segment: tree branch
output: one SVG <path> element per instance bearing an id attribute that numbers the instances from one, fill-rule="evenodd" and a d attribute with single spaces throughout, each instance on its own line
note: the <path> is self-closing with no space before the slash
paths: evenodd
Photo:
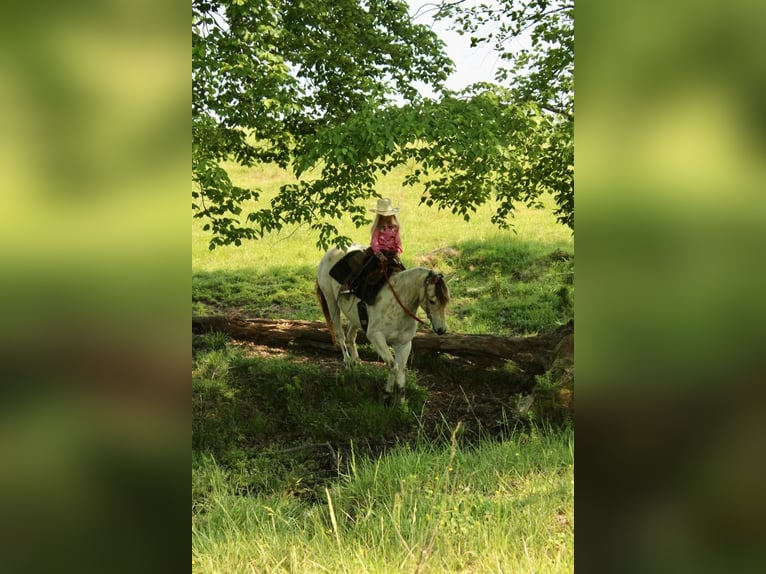
<path id="1" fill-rule="evenodd" d="M 556 114 L 564 117 L 571 121 L 574 121 L 574 116 L 565 110 L 552 105 L 546 104 L 541 104 L 540 106 L 541 108 Z"/>

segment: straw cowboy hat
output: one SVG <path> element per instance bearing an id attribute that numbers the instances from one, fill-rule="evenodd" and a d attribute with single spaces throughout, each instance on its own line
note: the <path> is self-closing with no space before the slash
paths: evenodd
<path id="1" fill-rule="evenodd" d="M 393 208 L 391 205 L 391 200 L 388 198 L 377 199 L 377 204 L 376 208 L 369 209 L 369 211 L 374 212 L 380 215 L 386 216 L 395 214 L 399 212 L 399 207 Z"/>

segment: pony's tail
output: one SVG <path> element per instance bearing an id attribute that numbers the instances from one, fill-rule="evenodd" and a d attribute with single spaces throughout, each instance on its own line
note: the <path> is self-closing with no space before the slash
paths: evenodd
<path id="1" fill-rule="evenodd" d="M 327 301 L 323 292 L 319 286 L 318 281 L 315 284 L 315 290 L 321 306 L 324 317 L 332 338 L 333 344 L 336 345 L 337 343 L 335 336 L 334 327 L 330 311 L 328 306 Z"/>

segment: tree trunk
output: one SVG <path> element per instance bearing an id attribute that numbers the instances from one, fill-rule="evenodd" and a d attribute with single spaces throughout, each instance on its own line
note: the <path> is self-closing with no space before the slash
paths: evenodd
<path id="1" fill-rule="evenodd" d="M 419 331 L 412 341 L 414 351 L 435 351 L 457 356 L 476 362 L 501 364 L 509 359 L 520 365 L 533 366 L 546 371 L 553 361 L 555 348 L 564 337 L 573 332 L 573 321 L 546 333 L 528 337 L 507 337 L 488 335 L 447 334 L 439 336 L 430 331 Z M 218 316 L 192 317 L 192 331 L 198 333 L 213 331 L 221 331 L 236 339 L 255 342 L 262 345 L 282 347 L 293 345 L 324 352 L 335 352 L 330 333 L 324 322 L 314 321 L 252 319 Z M 368 341 L 361 331 L 357 339 L 361 344 Z"/>

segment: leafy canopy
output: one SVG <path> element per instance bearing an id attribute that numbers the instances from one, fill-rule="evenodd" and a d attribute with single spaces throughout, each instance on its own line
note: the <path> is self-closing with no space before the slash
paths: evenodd
<path id="1" fill-rule="evenodd" d="M 498 84 L 482 84 L 458 94 L 445 91 L 444 83 L 454 67 L 443 51 L 443 42 L 426 26 L 411 21 L 407 4 L 400 0 L 193 0 L 192 49 L 193 211 L 211 232 L 211 246 L 240 243 L 291 224 L 307 224 L 317 232 L 319 247 L 349 244 L 350 238 L 339 235 L 334 222 L 348 215 L 358 227 L 369 222 L 361 201 L 375 195 L 375 178 L 412 159 L 418 167 L 405 178 L 403 185 L 423 184 L 422 201 L 469 217 L 476 207 L 494 195 L 499 200 L 494 222 L 506 226 L 516 201 L 535 204 L 541 192 L 554 192 L 560 220 L 573 228 L 572 173 L 573 102 L 566 88 L 566 69 L 569 32 L 572 16 L 550 22 L 537 1 L 531 15 L 543 28 L 537 50 L 521 55 L 504 54 L 515 66 L 498 74 Z M 260 197 L 259 190 L 234 186 L 220 163 L 227 158 L 245 166 L 271 161 L 299 175 L 298 183 L 283 185 L 269 205 L 244 213 L 243 206 Z M 499 38 L 481 34 L 475 10 L 458 3 L 442 3 L 437 17 L 453 19 L 455 25 L 481 42 Z M 507 19 L 514 2 L 502 2 L 481 18 Z M 552 41 L 561 36 L 561 56 L 545 61 Z M 440 96 L 437 101 L 420 97 L 418 84 L 428 85 Z M 524 31 L 508 28 L 506 38 Z"/>
<path id="2" fill-rule="evenodd" d="M 574 3 L 570 0 L 497 0 L 477 4 L 459 0 L 455 2 L 444 1 L 440 4 L 435 18 L 452 22 L 455 30 L 462 34 L 470 34 L 471 47 L 486 44 L 491 45 L 504 63 L 498 68 L 495 77 L 497 83 L 508 88 L 506 95 L 508 105 L 528 104 L 539 110 L 544 119 L 543 134 L 537 141 L 529 165 L 529 179 L 523 181 L 535 187 L 537 192 L 548 191 L 554 194 L 558 207 L 556 211 L 559 220 L 574 230 Z M 501 190 L 500 197 L 509 200 L 522 199 L 523 195 L 504 194 Z M 528 45 L 519 49 L 513 49 L 520 42 Z M 502 209 L 497 215 L 504 220 L 506 215 Z"/>

